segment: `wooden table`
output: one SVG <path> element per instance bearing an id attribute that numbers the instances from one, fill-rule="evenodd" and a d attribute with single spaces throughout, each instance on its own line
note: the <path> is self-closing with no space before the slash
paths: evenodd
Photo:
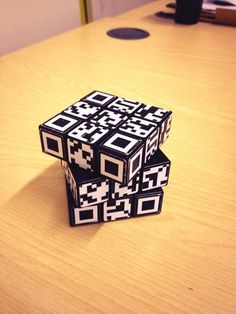
<path id="1" fill-rule="evenodd" d="M 235 53 L 236 41 L 234 28 L 201 23 L 191 26 L 176 25 L 171 21 L 161 20 L 152 15 L 164 5 L 161 1 L 113 18 L 107 18 L 50 39 L 8 55 L 1 59 L 1 83 L 0 136 L 1 158 L 0 177 L 1 233 L 1 270 L 0 313 L 199 313 L 236 313 L 236 240 L 235 175 L 236 135 L 235 78 L 236 68 Z M 69 228 L 63 175 L 58 161 L 41 152 L 37 126 L 93 89 L 101 90 L 145 102 L 167 107 L 174 112 L 171 138 L 162 147 L 173 162 L 169 186 L 165 188 L 163 212 L 160 216 L 152 216 L 110 223 L 73 228 Z M 106 36 L 106 30 L 119 26 L 131 26 L 144 28 L 152 34 L 148 39 L 137 41 L 125 41 L 112 39 Z"/>

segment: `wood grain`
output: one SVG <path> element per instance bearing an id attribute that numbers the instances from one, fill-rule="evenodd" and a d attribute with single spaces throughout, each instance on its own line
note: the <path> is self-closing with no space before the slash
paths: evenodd
<path id="1" fill-rule="evenodd" d="M 236 292 L 235 169 L 236 139 L 235 78 L 236 69 L 235 52 L 235 28 L 200 23 L 188 27 L 155 18 L 152 14 L 164 5 L 159 2 L 114 18 L 107 18 L 10 54 L 1 59 L 1 82 L 0 133 L 1 153 L 0 182 L 1 229 L 0 246 L 0 303 L 1 313 L 215 313 L 236 313 Z M 70 229 L 68 221 L 63 177 L 58 161 L 41 153 L 37 125 L 94 89 L 102 90 L 148 103 L 165 106 L 174 112 L 171 138 L 163 145 L 164 152 L 173 160 L 169 185 L 165 190 L 163 213 L 159 216 L 153 216 Z M 141 41 L 124 41 L 112 39 L 106 36 L 106 30 L 119 26 L 131 26 L 144 28 L 151 33 L 150 37 Z"/>

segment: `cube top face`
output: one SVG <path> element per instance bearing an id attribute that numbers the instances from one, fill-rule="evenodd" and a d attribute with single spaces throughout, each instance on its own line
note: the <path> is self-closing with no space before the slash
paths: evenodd
<path id="1" fill-rule="evenodd" d="M 113 151 L 123 156 L 128 156 L 132 154 L 135 150 L 141 143 L 141 141 L 137 139 L 125 134 L 120 132 L 116 132 L 116 133 L 109 137 L 101 146 L 105 148 L 106 149 Z"/>
<path id="2" fill-rule="evenodd" d="M 92 121 L 87 121 L 80 124 L 70 132 L 68 133 L 68 137 L 81 141 L 88 144 L 92 144 L 94 145 L 100 141 L 109 131 L 109 129 L 91 122 Z"/>
<path id="3" fill-rule="evenodd" d="M 61 133 L 65 133 L 74 126 L 79 124 L 80 120 L 72 118 L 62 114 L 59 114 L 57 115 L 51 119 L 45 122 L 41 127 L 46 127 L 57 132 Z"/>
<path id="4" fill-rule="evenodd" d="M 160 213 L 163 199 L 163 191 L 161 188 L 154 190 L 150 193 L 145 193 L 137 195 L 135 195 L 135 202 L 133 216 L 136 216 L 150 214 L 156 214 Z"/>
<path id="5" fill-rule="evenodd" d="M 87 101 L 85 102 L 90 102 L 96 104 L 100 106 L 104 106 L 111 102 L 112 101 L 118 97 L 115 96 L 104 92 L 98 91 L 94 91 L 89 94 L 83 97 L 83 100 Z"/>
<path id="6" fill-rule="evenodd" d="M 149 105 L 142 104 L 135 113 L 135 116 L 148 120 L 153 122 L 160 123 L 166 119 L 171 113 L 172 112 L 165 109 L 160 108 Z"/>
<path id="7" fill-rule="evenodd" d="M 131 117 L 125 122 L 123 124 L 119 129 L 119 130 L 133 135 L 143 139 L 147 138 L 154 130 L 158 128 L 157 124 L 151 122 L 147 120 L 138 118 L 136 117 Z"/>
<path id="8" fill-rule="evenodd" d="M 78 101 L 71 106 L 62 112 L 71 116 L 82 119 L 86 120 L 99 111 L 101 108 L 100 106 L 96 104 L 92 104 L 84 101 Z"/>
<path id="9" fill-rule="evenodd" d="M 130 115 L 131 114 L 135 112 L 141 105 L 141 103 L 136 101 L 130 100 L 123 98 L 121 98 L 119 97 L 107 106 L 107 108 L 111 110 L 116 111 Z"/>
<path id="10" fill-rule="evenodd" d="M 104 110 L 99 112 L 91 118 L 91 120 L 92 122 L 100 124 L 102 126 L 106 127 L 110 129 L 114 129 L 123 123 L 128 117 L 127 115 L 120 112 L 116 112 L 109 110 Z"/>

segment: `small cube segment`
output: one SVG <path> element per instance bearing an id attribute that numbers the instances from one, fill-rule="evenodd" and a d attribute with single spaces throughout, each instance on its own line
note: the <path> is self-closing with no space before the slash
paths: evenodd
<path id="1" fill-rule="evenodd" d="M 136 194 L 134 197 L 134 201 L 132 209 L 132 215 L 133 217 L 138 216 L 150 214 L 159 214 L 161 211 L 162 204 L 163 198 L 163 192 L 162 188 L 158 188 L 148 192 L 141 192 L 140 194 Z"/>
<path id="2" fill-rule="evenodd" d="M 72 194 L 75 201 L 76 206 L 81 207 L 81 208 L 105 202 L 109 199 L 109 190 L 110 192 L 109 184 L 109 180 L 104 177 L 99 176 L 94 174 L 94 172 L 86 171 L 74 165 L 72 165 L 65 161 L 62 161 L 61 164 L 62 168 L 64 171 L 66 179 Z"/>
<path id="3" fill-rule="evenodd" d="M 112 180 L 110 180 L 110 184 L 111 196 L 112 199 L 118 199 L 130 196 L 138 192 L 139 191 L 140 183 L 140 172 L 139 172 L 127 183 L 129 184 L 124 184 L 116 182 Z"/>
<path id="4" fill-rule="evenodd" d="M 132 197 L 125 197 L 127 198 L 117 199 L 111 199 L 106 202 L 102 204 L 102 212 L 103 220 L 104 222 L 118 220 L 122 219 L 129 218 L 131 217 L 132 203 Z"/>
<path id="5" fill-rule="evenodd" d="M 158 146 L 160 147 L 165 141 L 169 136 L 172 118 L 172 112 L 165 109 L 163 109 L 149 105 L 142 104 L 135 113 L 135 116 L 141 118 L 145 119 L 152 122 L 156 122 L 158 125 L 160 129 L 159 134 L 159 141 Z"/>
<path id="6" fill-rule="evenodd" d="M 134 116 L 126 120 L 118 130 L 132 135 L 133 137 L 138 139 L 142 141 L 144 144 L 144 163 L 146 163 L 148 159 L 152 158 L 151 157 L 155 152 L 158 148 L 159 130 L 159 128 L 157 124 L 144 119 L 138 118 Z"/>
<path id="7" fill-rule="evenodd" d="M 114 129 L 120 126 L 128 117 L 126 114 L 120 112 L 116 112 L 109 110 L 102 110 L 91 118 L 91 120 L 92 122 L 102 126 L 110 129 Z"/>
<path id="8" fill-rule="evenodd" d="M 79 124 L 82 120 L 66 116 L 62 112 L 39 126 L 39 128 L 41 143 L 42 151 L 48 154 L 61 159 L 67 159 L 66 138 L 69 131 Z"/>
<path id="9" fill-rule="evenodd" d="M 98 91 L 94 91 L 87 95 L 82 98 L 84 101 L 104 107 L 108 104 L 115 100 L 118 97 L 104 92 Z"/>
<path id="10" fill-rule="evenodd" d="M 119 97 L 119 98 L 116 99 L 111 103 L 107 106 L 107 109 L 117 112 L 119 112 L 129 115 L 133 114 L 141 105 L 141 103 L 136 101 L 131 100 Z"/>
<path id="11" fill-rule="evenodd" d="M 101 209 L 101 205 L 100 204 L 88 206 L 82 208 L 77 206 L 75 202 L 68 183 L 66 181 L 66 187 L 67 201 L 69 213 L 69 220 L 70 226 L 75 226 L 98 223 L 102 221 Z"/>
<path id="12" fill-rule="evenodd" d="M 169 175 L 171 163 L 170 161 L 164 153 L 159 149 L 152 157 L 143 167 L 142 172 L 141 170 L 140 190 L 142 191 L 146 191 L 161 187 L 162 187 L 168 184 Z"/>
<path id="13" fill-rule="evenodd" d="M 143 153 L 143 145 L 141 141 L 129 135 L 125 134 L 121 132 L 116 132 L 109 137 L 100 145 L 99 150 L 99 154 L 100 174 L 121 183 L 126 184 L 135 176 L 142 167 Z"/>
<path id="14" fill-rule="evenodd" d="M 63 111 L 63 114 L 80 119 L 85 120 L 89 119 L 90 117 L 99 112 L 100 109 L 101 111 L 101 107 L 100 106 L 96 104 L 90 103 L 83 101 L 78 101 Z"/>
<path id="15" fill-rule="evenodd" d="M 87 121 L 82 123 L 75 128 L 70 132 L 69 131 L 67 141 L 68 159 L 69 163 L 76 164 L 80 167 L 90 171 L 94 171 L 97 167 L 97 148 L 102 140 L 103 140 L 108 136 L 110 131 L 109 129 L 91 122 L 92 121 Z"/>

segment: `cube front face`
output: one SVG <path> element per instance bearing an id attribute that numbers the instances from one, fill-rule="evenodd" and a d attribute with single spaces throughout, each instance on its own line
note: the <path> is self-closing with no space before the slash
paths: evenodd
<path id="1" fill-rule="evenodd" d="M 160 188 L 148 193 L 144 193 L 135 195 L 134 200 L 133 212 L 132 214 L 133 216 L 137 216 L 151 214 L 159 214 L 161 210 L 163 198 L 163 190 Z"/>
<path id="2" fill-rule="evenodd" d="M 112 179 L 121 183 L 127 184 L 137 172 L 141 169 L 142 163 L 143 146 L 141 145 L 141 141 L 134 138 L 129 135 L 120 132 L 116 132 L 101 145 L 99 153 L 100 167 L 100 171 L 101 175 L 107 176 L 108 178 Z"/>
<path id="3" fill-rule="evenodd" d="M 87 224 L 91 224 L 101 222 L 105 222 L 112 221 L 153 214 L 158 214 L 161 212 L 161 208 L 163 199 L 163 193 L 162 189 L 156 189 L 148 193 L 137 194 L 134 196 L 126 197 L 119 199 L 111 199 L 106 202 L 99 204 L 85 207 L 81 208 L 76 205 L 70 190 L 67 183 L 66 187 L 67 189 L 67 197 L 69 213 L 70 225 L 73 226 L 77 226 Z"/>

